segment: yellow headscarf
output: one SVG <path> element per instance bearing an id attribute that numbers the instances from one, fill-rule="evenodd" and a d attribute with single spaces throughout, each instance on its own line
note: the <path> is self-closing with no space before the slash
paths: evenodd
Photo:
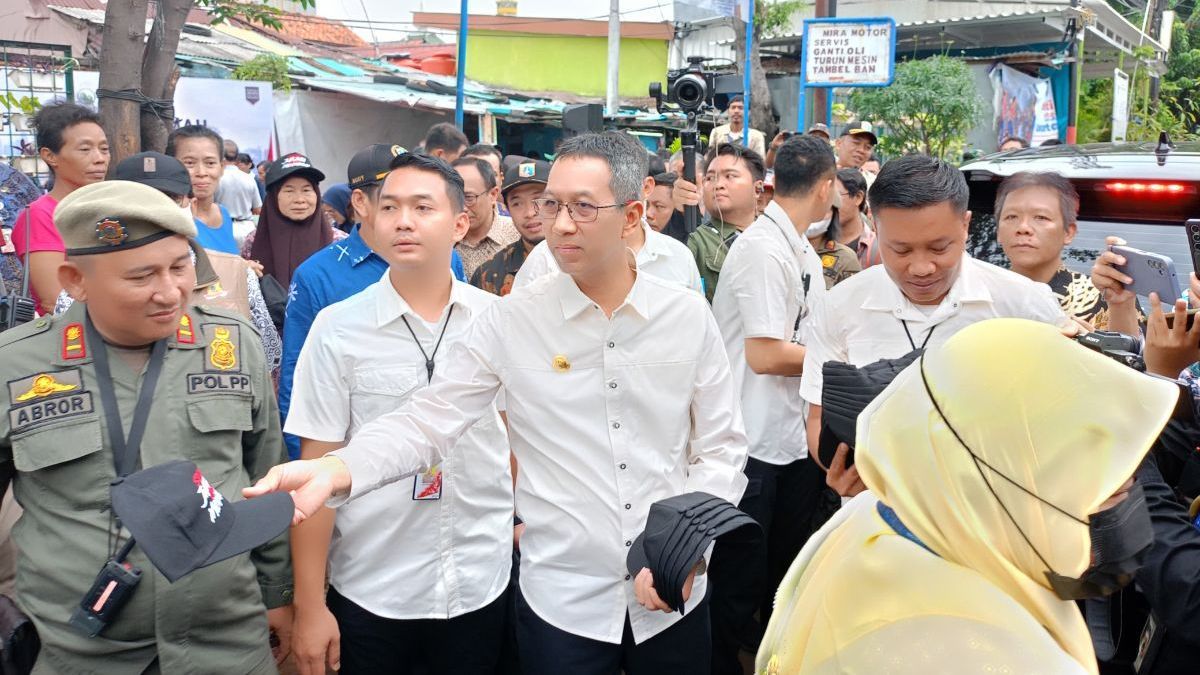
<path id="1" fill-rule="evenodd" d="M 773 616 L 757 660 L 759 673 L 980 672 L 1097 672 L 1089 634 L 1074 603 L 1061 600 L 1049 589 L 1045 568 L 1030 542 L 1059 575 L 1079 577 L 1090 563 L 1090 537 L 1084 521 L 1130 477 L 1171 414 L 1179 389 L 1172 383 L 1143 375 L 1062 337 L 1055 327 L 1018 319 L 996 319 L 969 326 L 902 373 L 858 418 L 857 467 L 868 489 L 806 545 L 779 589 Z M 899 518 L 934 554 L 899 536 L 876 512 L 876 498 L 894 509 Z M 979 466 L 936 411 L 920 371 L 947 420 L 981 461 Z"/>

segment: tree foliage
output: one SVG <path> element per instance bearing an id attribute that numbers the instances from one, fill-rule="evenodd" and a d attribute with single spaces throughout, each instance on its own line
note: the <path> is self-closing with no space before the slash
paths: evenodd
<path id="1" fill-rule="evenodd" d="M 919 152 L 949 160 L 956 159 L 965 143 L 967 135 L 981 119 L 984 111 L 975 88 L 970 70 L 963 61 L 944 56 L 935 56 L 927 59 L 907 61 L 896 66 L 894 83 L 889 87 L 857 89 L 851 96 L 850 107 L 861 118 L 885 126 L 887 131 L 881 139 L 881 151 L 890 155 Z"/>
<path id="2" fill-rule="evenodd" d="M 239 65 L 232 73 L 232 79 L 262 81 L 270 82 L 275 89 L 286 91 L 291 91 L 291 82 L 288 72 L 288 62 L 285 57 L 271 54 L 261 54 Z"/>

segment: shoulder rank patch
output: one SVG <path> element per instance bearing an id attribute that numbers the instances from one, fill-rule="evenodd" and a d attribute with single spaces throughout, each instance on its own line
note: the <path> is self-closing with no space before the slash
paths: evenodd
<path id="1" fill-rule="evenodd" d="M 179 327 L 177 331 L 176 342 L 179 344 L 194 344 L 195 340 L 192 321 L 189 314 L 185 313 L 181 317 Z"/>
<path id="2" fill-rule="evenodd" d="M 240 343 L 239 325 L 233 324 L 204 324 L 203 329 L 207 341 L 205 370 L 211 372 L 240 371 L 238 350 Z"/>
<path id="3" fill-rule="evenodd" d="M 63 328 L 62 339 L 62 359 L 76 359 L 85 358 L 87 353 L 83 327 L 82 323 L 72 323 L 67 325 Z"/>

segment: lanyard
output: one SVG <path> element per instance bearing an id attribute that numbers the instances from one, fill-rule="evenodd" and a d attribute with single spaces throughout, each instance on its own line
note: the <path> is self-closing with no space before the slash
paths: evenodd
<path id="1" fill-rule="evenodd" d="M 165 339 L 154 342 L 145 376 L 138 395 L 133 418 L 128 436 L 125 434 L 112 380 L 106 345 L 96 330 L 89 316 L 85 314 L 85 328 L 90 343 L 98 346 L 94 351 L 94 363 L 97 376 L 97 385 L 105 415 L 110 443 L 112 447 L 114 466 L 118 477 L 123 477 L 133 472 L 140 461 L 140 447 L 152 405 L 156 386 L 163 364 L 167 345 Z"/>
<path id="2" fill-rule="evenodd" d="M 93 324 L 89 315 L 85 313 L 84 322 L 88 342 L 95 346 L 93 359 L 97 377 L 97 383 L 105 416 L 116 474 L 120 479 L 132 472 L 140 462 L 140 447 L 154 398 L 154 393 L 164 360 L 167 343 L 165 339 L 154 342 L 145 375 L 140 388 L 128 438 L 125 434 L 112 380 L 106 345 Z M 110 559 L 120 562 L 129 554 L 135 541 L 130 537 L 118 552 L 116 548 L 121 528 L 120 522 L 110 509 L 110 524 L 115 525 L 115 533 L 110 534 L 109 552 Z"/>
<path id="3" fill-rule="evenodd" d="M 893 509 L 879 501 L 877 504 L 877 511 L 887 525 L 893 529 L 896 533 L 921 547 L 932 554 L 937 555 L 914 534 L 899 518 Z"/>
<path id="4" fill-rule="evenodd" d="M 451 305 L 437 341 L 431 354 L 427 354 L 424 349 L 408 321 L 406 316 L 401 317 L 421 354 L 424 359 L 427 372 L 427 383 L 431 381 L 435 364 L 434 360 L 442 342 L 453 313 L 454 305 Z"/>
<path id="5" fill-rule="evenodd" d="M 928 330 L 924 340 L 919 348 L 917 347 L 905 320 L 901 320 L 901 322 L 911 347 L 915 351 L 919 350 L 923 351 L 927 345 L 937 325 L 931 326 Z"/>

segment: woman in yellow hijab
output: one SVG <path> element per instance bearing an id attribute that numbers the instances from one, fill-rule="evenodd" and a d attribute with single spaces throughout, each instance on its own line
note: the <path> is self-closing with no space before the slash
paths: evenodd
<path id="1" fill-rule="evenodd" d="M 777 593 L 775 610 L 756 660 L 757 674 L 1011 673 L 1015 675 L 1097 673 L 1097 665 L 1087 628 L 1072 598 L 1110 592 L 1131 574 L 1151 540 L 1149 520 L 1139 486 L 1112 508 L 1171 413 L 1179 391 L 1173 383 L 1143 375 L 1065 338 L 1052 326 L 1016 319 L 995 319 L 970 326 L 905 370 L 858 418 L 856 462 L 868 490 L 846 505 L 802 550 Z"/>

